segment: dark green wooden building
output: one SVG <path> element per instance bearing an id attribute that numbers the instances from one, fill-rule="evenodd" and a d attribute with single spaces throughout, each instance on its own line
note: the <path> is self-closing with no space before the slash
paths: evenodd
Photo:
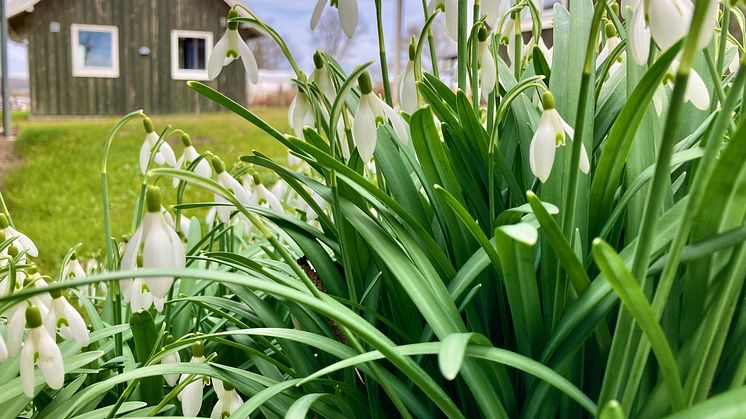
<path id="1" fill-rule="evenodd" d="M 246 78 L 241 64 L 227 66 L 216 81 L 207 82 L 206 63 L 213 45 L 225 32 L 227 12 L 235 0 L 11 0 L 7 6 L 10 34 L 14 40 L 27 43 L 28 48 L 30 92 L 33 115 L 119 115 L 141 108 L 150 114 L 215 112 L 220 108 L 186 86 L 185 80 L 200 80 L 225 93 L 241 103 L 246 103 Z M 258 35 L 253 30 L 242 29 L 243 38 L 247 38 Z"/>

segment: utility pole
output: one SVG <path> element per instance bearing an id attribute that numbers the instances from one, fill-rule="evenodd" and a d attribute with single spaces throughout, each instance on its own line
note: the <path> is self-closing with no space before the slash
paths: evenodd
<path id="1" fill-rule="evenodd" d="M 1 82 L 2 96 L 3 136 L 7 139 L 12 137 L 10 119 L 11 109 L 9 95 L 8 66 L 7 51 L 8 29 L 8 23 L 6 17 L 6 4 L 5 0 L 0 0 L 0 23 L 2 27 L 0 31 L 0 60 Z"/>

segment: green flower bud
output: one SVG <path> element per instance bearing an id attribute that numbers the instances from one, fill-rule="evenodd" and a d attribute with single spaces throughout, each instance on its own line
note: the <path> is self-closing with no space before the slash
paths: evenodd
<path id="1" fill-rule="evenodd" d="M 77 259 L 77 257 L 75 252 L 73 252 L 70 257 L 70 261 L 72 261 Z"/>
<path id="2" fill-rule="evenodd" d="M 146 203 L 147 211 L 151 213 L 156 213 L 161 211 L 161 193 L 160 189 L 156 186 L 149 185 L 146 194 Z"/>
<path id="3" fill-rule="evenodd" d="M 14 245 L 10 245 L 8 248 L 8 255 L 14 258 L 19 255 L 19 249 Z"/>
<path id="4" fill-rule="evenodd" d="M 612 2 L 611 5 L 612 10 L 616 16 L 617 15 L 619 14 L 619 6 L 617 2 Z"/>
<path id="5" fill-rule="evenodd" d="M 33 275 L 38 273 L 38 270 L 36 266 L 32 264 L 32 265 L 25 270 L 28 276 Z"/>
<path id="6" fill-rule="evenodd" d="M 544 109 L 545 110 L 554 109 L 555 105 L 555 102 L 553 94 L 549 91 L 545 91 L 543 94 L 542 99 L 542 105 Z"/>
<path id="7" fill-rule="evenodd" d="M 413 37 L 408 50 L 408 57 L 410 61 L 415 61 L 416 57 L 416 48 L 415 41 L 414 37 Z"/>
<path id="8" fill-rule="evenodd" d="M 361 93 L 362 94 L 369 94 L 373 91 L 373 87 L 371 78 L 369 73 L 366 71 L 359 76 L 358 81 Z"/>
<path id="9" fill-rule="evenodd" d="M 233 8 L 229 10 L 228 17 L 229 22 L 228 22 L 227 26 L 229 30 L 237 30 L 240 23 L 236 22 L 230 22 L 230 19 L 239 17 L 240 16 L 238 12 L 234 9 Z"/>
<path id="10" fill-rule="evenodd" d="M 322 69 L 324 66 L 323 58 L 320 51 L 316 51 L 313 56 L 313 61 L 316 69 Z"/>
<path id="11" fill-rule="evenodd" d="M 608 38 L 614 37 L 617 36 L 617 32 L 616 28 L 613 23 L 609 22 L 608 22 L 605 27 L 605 33 Z"/>
<path id="12" fill-rule="evenodd" d="M 204 347 L 202 343 L 198 341 L 192 344 L 192 356 L 195 357 L 203 357 L 204 355 Z"/>
<path id="13" fill-rule="evenodd" d="M 168 345 L 172 344 L 175 340 L 173 336 L 169 333 L 167 333 L 164 340 L 166 345 Z"/>
<path id="14" fill-rule="evenodd" d="M 488 36 L 488 32 L 485 26 L 484 25 L 480 25 L 478 30 L 477 33 L 477 37 L 479 41 L 480 42 L 484 42 L 487 40 Z"/>
<path id="15" fill-rule="evenodd" d="M 256 185 L 262 184 L 262 182 L 261 178 L 257 172 L 254 172 L 252 175 L 255 186 Z"/>
<path id="16" fill-rule="evenodd" d="M 192 141 L 190 136 L 186 133 L 182 133 L 181 139 L 182 143 L 185 147 L 188 147 L 192 145 Z"/>
<path id="17" fill-rule="evenodd" d="M 138 268 L 142 268 L 143 266 L 143 259 L 142 254 L 138 254 L 137 258 L 136 259 L 136 264 Z"/>
<path id="18" fill-rule="evenodd" d="M 211 162 L 216 174 L 220 174 L 226 170 L 224 162 L 218 157 L 217 156 L 213 156 Z"/>
<path id="19" fill-rule="evenodd" d="M 0 242 L 3 242 L 8 239 L 7 238 L 5 234 L 5 233 L 0 230 Z"/>
<path id="20" fill-rule="evenodd" d="M 149 117 L 145 117 L 144 116 L 143 123 L 146 133 L 149 133 L 154 132 L 154 127 L 152 121 Z"/>
<path id="21" fill-rule="evenodd" d="M 39 309 L 36 305 L 32 305 L 26 308 L 25 316 L 26 320 L 26 326 L 31 329 L 43 326 L 42 325 L 42 317 Z"/>
<path id="22" fill-rule="evenodd" d="M 51 295 L 52 299 L 54 299 L 62 297 L 62 290 L 60 289 L 49 290 L 50 297 Z"/>
<path id="23" fill-rule="evenodd" d="M 236 388 L 227 382 L 223 381 L 223 386 L 225 391 L 231 391 L 235 389 Z"/>
<path id="24" fill-rule="evenodd" d="M 9 222 L 6 215 L 4 214 L 0 214 L 0 228 L 3 229 L 9 227 Z"/>

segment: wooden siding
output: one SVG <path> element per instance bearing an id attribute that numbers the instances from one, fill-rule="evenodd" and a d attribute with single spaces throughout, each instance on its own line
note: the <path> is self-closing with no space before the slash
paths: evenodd
<path id="1" fill-rule="evenodd" d="M 171 30 L 211 31 L 215 42 L 221 37 L 225 29 L 221 27 L 220 20 L 227 14 L 228 6 L 221 0 L 47 0 L 39 3 L 28 18 L 29 68 L 32 115 L 119 115 L 141 108 L 151 114 L 178 113 L 193 113 L 217 111 L 221 108 L 190 89 L 183 80 L 172 80 L 171 75 Z M 117 26 L 119 34 L 119 78 L 72 77 L 71 24 L 92 24 Z M 218 79 L 208 84 L 242 103 L 246 101 L 244 73 L 241 63 L 236 63 L 225 68 Z M 50 32 L 49 26 L 51 21 L 60 22 L 60 32 Z M 140 56 L 138 49 L 144 46 L 150 48 L 150 55 Z"/>

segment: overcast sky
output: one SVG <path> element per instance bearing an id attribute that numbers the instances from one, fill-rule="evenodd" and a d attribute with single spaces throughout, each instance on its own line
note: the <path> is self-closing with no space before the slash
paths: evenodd
<path id="1" fill-rule="evenodd" d="M 307 69 L 312 66 L 311 57 L 315 49 L 311 42 L 309 22 L 316 0 L 244 0 L 247 5 L 272 26 L 285 38 L 293 54 L 303 67 Z M 358 0 L 360 20 L 358 28 L 362 26 L 368 29 L 354 37 L 355 44 L 350 48 L 345 58 L 346 64 L 355 64 L 370 60 L 376 60 L 378 55 L 374 0 Z M 25 46 L 11 43 L 9 50 L 9 74 L 13 76 L 26 75 L 28 71 L 28 65 Z M 404 16 L 403 31 L 413 24 L 421 25 L 423 21 L 422 0 L 404 0 Z M 394 39 L 395 5 L 397 0 L 383 0 L 387 47 L 387 51 L 393 51 Z M 324 13 L 336 14 L 337 10 L 328 6 Z"/>

